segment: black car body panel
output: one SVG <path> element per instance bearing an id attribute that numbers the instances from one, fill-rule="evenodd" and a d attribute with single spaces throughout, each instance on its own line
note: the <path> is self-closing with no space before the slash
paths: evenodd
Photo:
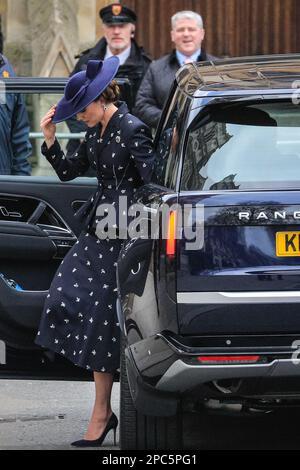
<path id="1" fill-rule="evenodd" d="M 133 400 L 139 413 L 144 413 L 141 403 L 154 394 L 153 406 L 147 405 L 147 415 L 162 415 L 164 407 L 157 404 L 167 394 L 172 394 L 172 412 L 178 413 L 178 406 L 188 400 L 194 403 L 212 398 L 227 402 L 234 401 L 270 400 L 274 398 L 299 401 L 300 370 L 296 359 L 300 329 L 300 269 L 299 265 L 300 245 L 300 186 L 298 177 L 300 161 L 297 129 L 299 125 L 296 81 L 300 75 L 300 55 L 286 56 L 245 58 L 184 66 L 178 73 L 159 125 L 155 141 L 160 159 L 154 180 L 137 198 L 147 207 L 156 199 L 155 213 L 165 201 L 161 195 L 172 194 L 167 204 L 177 203 L 180 211 L 185 205 L 193 207 L 189 217 L 180 227 L 184 236 L 178 237 L 174 254 L 169 257 L 160 227 L 161 219 L 157 214 L 158 238 L 142 243 L 143 273 L 139 275 L 139 261 L 128 246 L 118 263 L 119 287 L 119 314 L 126 337 L 126 361 Z M 194 249 L 186 249 L 185 225 L 195 233 L 198 226 L 202 227 L 203 243 Z M 201 221 L 195 208 L 203 210 Z"/>
<path id="2" fill-rule="evenodd" d="M 200 334 L 299 333 L 299 320 L 298 297 L 289 297 L 290 292 L 299 293 L 300 281 L 299 259 L 295 257 L 277 257 L 275 245 L 276 233 L 287 229 L 293 232 L 299 231 L 299 222 L 297 217 L 299 209 L 299 193 L 290 192 L 264 192 L 218 195 L 188 196 L 180 196 L 179 201 L 183 200 L 188 203 L 204 204 L 205 208 L 204 222 L 205 226 L 203 250 L 185 251 L 185 240 L 180 241 L 177 277 L 177 296 L 182 297 L 189 292 L 198 293 L 199 305 L 178 303 L 179 329 L 182 334 Z M 272 295 L 273 291 L 282 292 L 282 296 L 276 299 Z M 287 310 L 282 308 L 282 304 L 290 304 Z M 264 296 L 269 292 L 269 300 Z M 233 294 L 241 292 L 239 296 Z"/>

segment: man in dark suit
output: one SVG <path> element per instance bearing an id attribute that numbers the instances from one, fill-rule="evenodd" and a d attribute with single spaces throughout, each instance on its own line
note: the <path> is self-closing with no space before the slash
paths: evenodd
<path id="1" fill-rule="evenodd" d="M 205 34 L 202 17 L 199 14 L 192 11 L 182 11 L 175 14 L 171 20 L 172 27 L 171 32 L 171 38 L 176 48 L 171 53 L 151 63 L 139 89 L 136 99 L 135 114 L 150 127 L 156 128 L 160 118 L 163 107 L 168 95 L 178 69 L 187 62 L 212 60 L 214 57 L 207 54 L 202 46 L 202 42 Z"/>

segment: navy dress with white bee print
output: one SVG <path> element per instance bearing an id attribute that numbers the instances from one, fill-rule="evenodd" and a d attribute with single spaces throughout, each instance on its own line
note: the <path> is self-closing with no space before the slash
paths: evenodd
<path id="1" fill-rule="evenodd" d="M 50 287 L 42 315 L 38 333 L 35 340 L 36 344 L 62 355 L 77 365 L 93 371 L 113 373 L 119 368 L 120 352 L 120 331 L 116 311 L 117 288 L 116 283 L 116 264 L 123 240 L 115 239 L 98 239 L 95 234 L 97 208 L 101 203 L 114 205 L 118 214 L 119 196 L 127 196 L 129 205 L 136 189 L 150 181 L 155 157 L 152 146 L 151 134 L 146 125 L 129 113 L 126 104 L 118 103 L 118 110 L 111 118 L 102 136 L 100 126 L 88 130 L 83 142 L 74 157 L 66 158 L 57 141 L 48 149 L 44 142 L 42 152 L 53 167 L 61 180 L 66 181 L 83 175 L 90 166 L 97 170 L 98 187 L 92 196 L 81 208 L 77 215 L 82 220 L 83 230 L 76 243 L 63 260 Z"/>

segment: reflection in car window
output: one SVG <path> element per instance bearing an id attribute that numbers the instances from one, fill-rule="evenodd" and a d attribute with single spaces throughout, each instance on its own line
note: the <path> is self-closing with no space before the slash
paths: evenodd
<path id="1" fill-rule="evenodd" d="M 262 104 L 255 104 L 248 106 L 229 106 L 222 108 L 213 107 L 208 117 L 199 116 L 192 125 L 189 134 L 181 184 L 181 190 L 215 190 L 291 188 L 300 188 L 300 108 L 291 103 L 273 102 Z"/>
<path id="2" fill-rule="evenodd" d="M 178 166 L 179 162 L 177 152 L 179 141 L 180 129 L 178 129 L 178 125 L 183 122 L 182 116 L 185 102 L 185 98 L 179 90 L 175 94 L 170 107 L 170 111 L 161 130 L 159 139 L 156 151 L 157 157 L 153 180 L 156 183 L 160 185 L 171 189 L 175 189 Z"/>

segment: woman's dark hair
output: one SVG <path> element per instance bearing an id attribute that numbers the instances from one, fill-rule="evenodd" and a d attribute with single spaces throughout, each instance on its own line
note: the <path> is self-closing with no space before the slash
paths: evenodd
<path id="1" fill-rule="evenodd" d="M 120 89 L 116 81 L 114 80 L 112 80 L 110 84 L 108 86 L 100 96 L 99 98 L 101 97 L 108 103 L 112 103 L 116 102 L 119 98 L 120 94 Z"/>

